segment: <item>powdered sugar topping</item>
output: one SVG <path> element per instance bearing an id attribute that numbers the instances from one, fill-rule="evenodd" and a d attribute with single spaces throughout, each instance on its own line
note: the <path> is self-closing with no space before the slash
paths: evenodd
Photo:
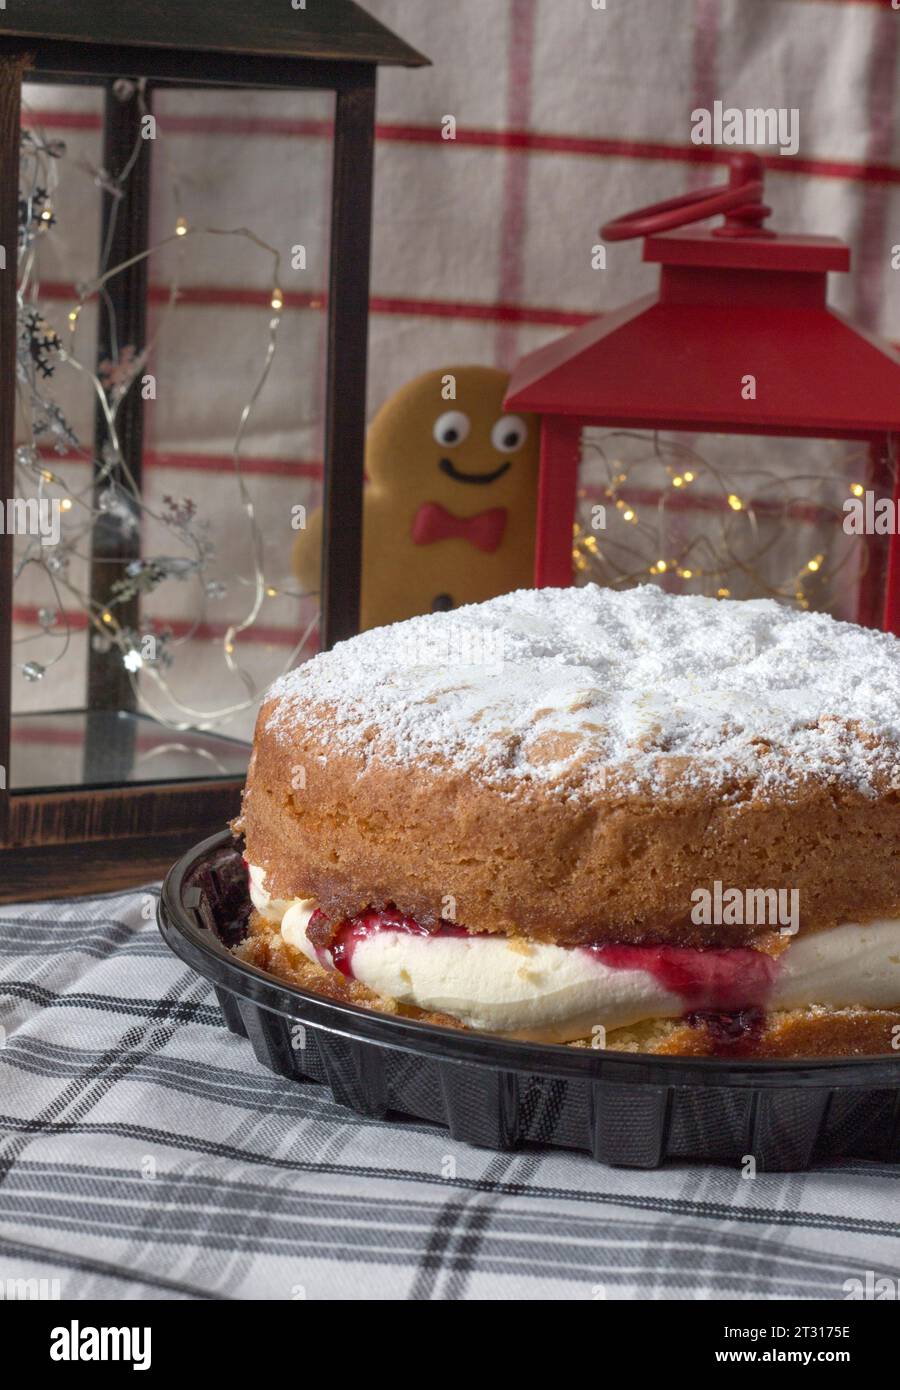
<path id="1" fill-rule="evenodd" d="M 392 762 L 433 765 L 465 772 L 515 793 L 523 783 L 552 784 L 572 796 L 638 791 L 672 792 L 678 785 L 721 784 L 733 795 L 778 793 L 814 778 L 849 785 L 869 795 L 888 777 L 900 788 L 900 639 L 817 614 L 796 612 L 769 600 L 737 602 L 668 595 L 652 585 L 621 592 L 590 586 L 565 589 L 524 590 L 482 603 L 366 632 L 301 666 L 272 686 L 268 728 L 289 741 L 299 733 L 319 744 L 322 754 L 350 747 Z"/>

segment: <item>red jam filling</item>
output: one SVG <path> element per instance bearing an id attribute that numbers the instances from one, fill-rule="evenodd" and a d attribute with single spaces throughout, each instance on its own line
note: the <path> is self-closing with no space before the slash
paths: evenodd
<path id="1" fill-rule="evenodd" d="M 705 1028 L 715 1053 L 721 1055 L 752 1055 L 755 1043 L 762 1031 L 765 1021 L 765 1011 L 761 1008 L 753 1006 L 730 1012 L 692 1012 L 687 1015 L 687 1020 L 694 1028 Z"/>
<path id="2" fill-rule="evenodd" d="M 428 929 L 412 918 L 392 909 L 376 910 L 371 908 L 341 922 L 336 929 L 328 948 L 316 948 L 320 963 L 327 969 L 329 964 L 349 978 L 353 978 L 352 960 L 357 944 L 381 931 L 397 931 L 421 937 L 457 937 L 470 935 L 465 928 L 454 923 L 442 923 L 435 929 Z M 309 926 L 324 919 L 324 915 L 318 910 L 311 916 Z"/>
<path id="3" fill-rule="evenodd" d="M 665 989 L 683 999 L 686 1015 L 722 1015 L 721 1030 L 727 1032 L 730 1026 L 725 1017 L 759 1009 L 766 1001 L 779 971 L 776 959 L 750 948 L 698 948 L 661 945 L 596 944 L 581 949 L 607 968 L 646 971 Z M 316 948 L 320 964 L 337 970 L 353 979 L 353 955 L 358 944 L 382 931 L 396 931 L 425 938 L 469 936 L 465 927 L 447 921 L 432 930 L 394 909 L 375 910 L 370 908 L 341 922 L 334 931 L 329 948 Z M 309 926 L 327 921 L 319 909 L 311 917 Z"/>
<path id="4" fill-rule="evenodd" d="M 645 946 L 620 944 L 616 945 L 593 945 L 585 948 L 597 961 L 610 968 L 642 970 L 648 973 L 665 989 L 681 997 L 687 1010 L 728 1012 L 764 1004 L 779 972 L 776 960 L 762 952 L 747 948 L 696 948 L 661 945 Z"/>

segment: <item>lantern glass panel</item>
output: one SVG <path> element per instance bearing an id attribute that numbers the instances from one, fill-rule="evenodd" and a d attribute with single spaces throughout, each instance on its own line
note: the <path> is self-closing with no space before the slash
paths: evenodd
<path id="1" fill-rule="evenodd" d="M 866 441 L 590 428 L 583 430 L 575 525 L 574 582 L 599 582 L 621 588 L 651 581 L 671 592 L 746 599 L 770 597 L 849 620 L 857 618 L 861 587 L 881 538 L 852 536 L 845 529 L 844 502 L 869 483 L 874 454 Z"/>
<path id="2" fill-rule="evenodd" d="M 59 544 L 42 545 L 27 535 L 16 538 L 10 787 L 17 791 L 232 778 L 243 773 L 259 695 L 281 670 L 315 650 L 318 594 L 302 595 L 290 569 L 295 535 L 321 497 L 334 93 L 155 89 L 145 104 L 155 123 L 150 152 L 146 324 L 142 342 L 120 331 L 98 365 L 102 299 L 119 312 L 116 275 L 84 300 L 73 328 L 69 316 L 113 260 L 102 261 L 104 202 L 128 203 L 115 192 L 104 163 L 104 91 L 98 87 L 39 85 L 26 88 L 23 119 L 44 143 L 65 142 L 65 152 L 53 156 L 52 224 L 35 243 L 34 300 L 65 351 L 50 356 L 52 377 L 37 377 L 44 398 L 59 409 L 71 436 L 47 428 L 34 437 L 35 402 L 21 389 L 16 444 L 34 450 L 20 494 L 62 504 Z M 125 403 L 116 417 L 122 436 L 110 456 L 108 422 L 98 421 L 98 381 L 108 408 L 120 390 L 140 400 L 142 447 L 137 450 L 137 488 L 131 489 Z M 110 559 L 95 542 L 98 521 L 115 540 Z M 104 442 L 113 465 L 103 478 Z M 63 359 L 70 352 L 85 370 Z"/>

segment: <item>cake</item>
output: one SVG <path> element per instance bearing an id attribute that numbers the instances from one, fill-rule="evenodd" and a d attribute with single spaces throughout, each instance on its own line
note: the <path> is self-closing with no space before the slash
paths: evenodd
<path id="1" fill-rule="evenodd" d="M 785 1057 L 889 1052 L 900 1045 L 900 639 L 765 600 L 737 602 L 667 594 L 653 585 L 622 592 L 592 586 L 525 591 L 363 633 L 287 674 L 270 689 L 260 709 L 237 833 L 242 835 L 254 910 L 238 955 L 296 986 L 373 1009 L 525 1040 L 652 1052 Z"/>

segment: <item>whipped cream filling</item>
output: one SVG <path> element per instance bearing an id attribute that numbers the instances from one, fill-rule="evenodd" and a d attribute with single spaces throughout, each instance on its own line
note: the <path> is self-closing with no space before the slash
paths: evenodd
<path id="1" fill-rule="evenodd" d="M 287 912 L 298 899 L 276 899 L 271 896 L 265 886 L 265 870 L 246 861 L 249 878 L 249 893 L 253 906 L 262 917 L 276 924 L 281 922 Z"/>
<path id="2" fill-rule="evenodd" d="M 640 968 L 641 949 L 630 949 L 626 964 L 604 962 L 604 952 L 488 935 L 421 935 L 385 926 L 353 940 L 352 976 L 377 993 L 423 1009 L 452 1015 L 472 1028 L 530 1040 L 564 1042 L 591 1036 L 599 1026 L 610 1032 L 651 1019 L 676 1018 L 698 1008 L 716 1008 L 715 1003 L 687 1002 L 685 991 L 672 988 L 650 969 Z M 744 1000 L 771 1010 L 811 1006 L 889 1008 L 900 1006 L 900 920 L 882 918 L 863 925 L 850 923 L 794 940 L 772 964 L 764 997 Z M 283 939 L 318 964 L 330 964 L 330 952 L 318 952 L 305 933 L 316 902 L 297 898 L 292 903 L 272 899 L 265 890 L 263 872 L 250 867 L 251 897 L 258 911 L 270 921 L 280 922 Z M 752 953 L 733 952 L 740 962 Z"/>

